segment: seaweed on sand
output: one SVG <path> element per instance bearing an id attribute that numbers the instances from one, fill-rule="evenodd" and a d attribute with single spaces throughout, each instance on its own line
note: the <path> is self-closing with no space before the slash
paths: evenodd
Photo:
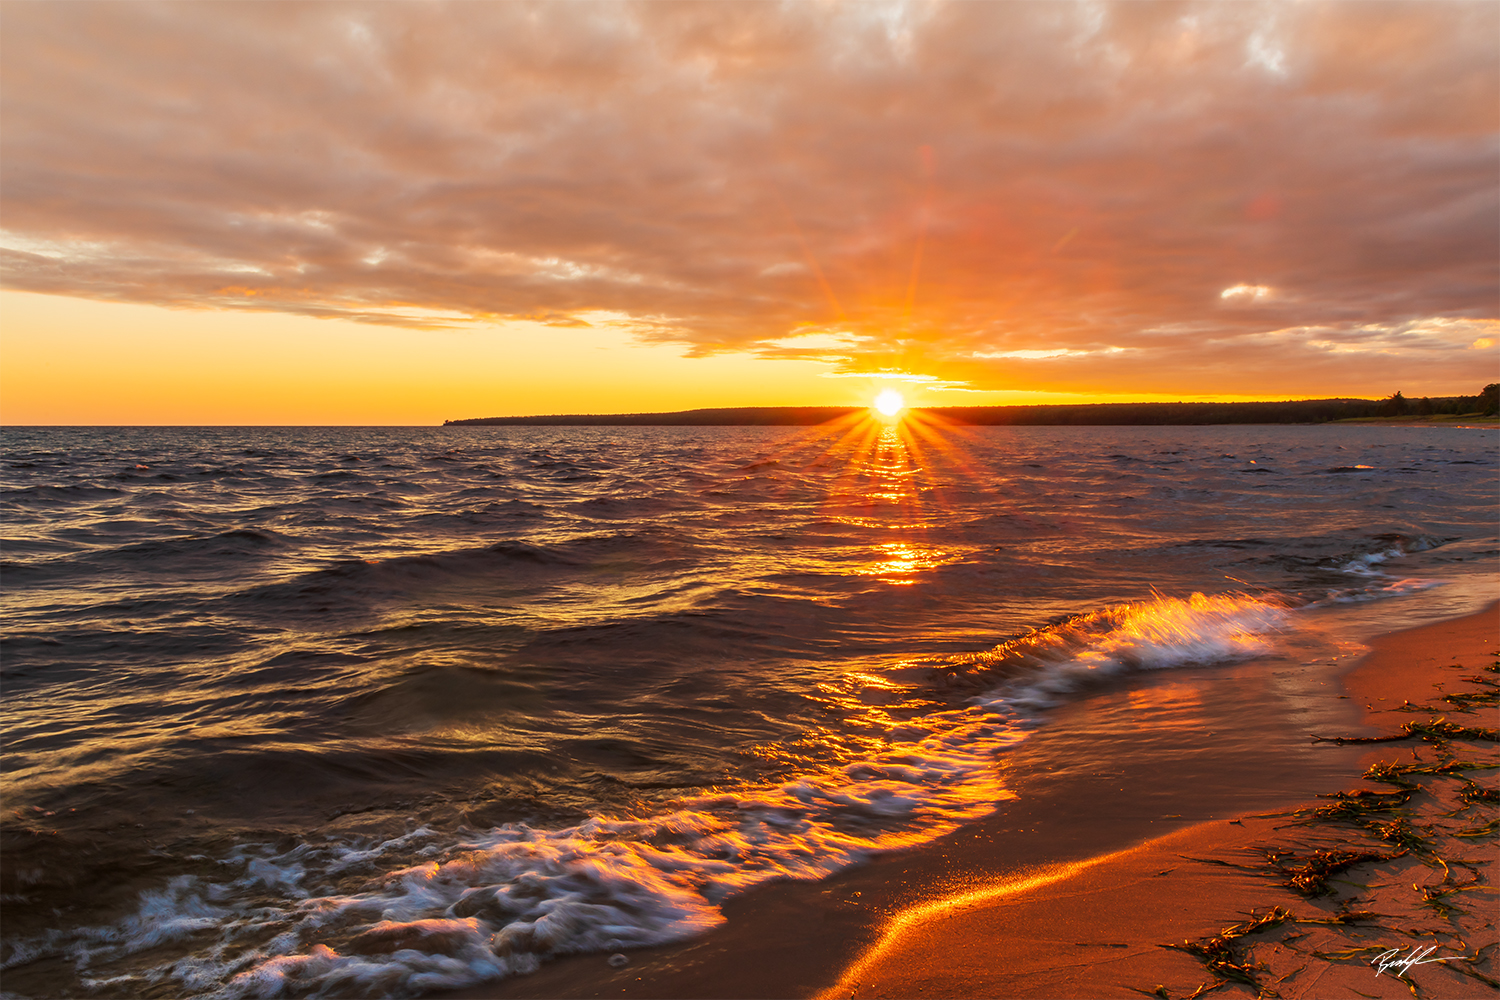
<path id="1" fill-rule="evenodd" d="M 1383 792 L 1363 789 L 1346 792 L 1342 791 L 1318 796 L 1337 800 L 1332 804 L 1318 807 L 1310 811 L 1303 811 L 1317 820 L 1328 821 L 1362 821 L 1377 813 L 1389 813 L 1409 803 L 1417 788 L 1413 785 L 1391 792 Z"/>
<path id="2" fill-rule="evenodd" d="M 1500 682 L 1480 675 L 1471 675 L 1461 678 L 1465 682 L 1478 686 L 1482 690 L 1462 692 L 1439 692 L 1440 700 L 1448 705 L 1448 709 L 1441 709 L 1428 705 L 1417 705 L 1408 700 L 1394 710 L 1406 712 L 1420 712 L 1435 713 L 1446 710 L 1472 714 L 1477 706 L 1500 705 Z"/>
<path id="3" fill-rule="evenodd" d="M 1180 1000 L 1196 1000 L 1208 993 L 1227 985 L 1228 980 L 1219 980 L 1214 982 L 1202 984 L 1192 993 L 1185 996 Z M 1155 990 L 1149 991 L 1142 990 L 1131 987 L 1126 987 L 1145 996 L 1160 998 L 1158 1000 L 1175 1000 L 1164 985 L 1158 985 Z"/>
<path id="4" fill-rule="evenodd" d="M 1477 827 L 1454 831 L 1452 836 L 1462 838 L 1492 838 L 1500 831 L 1500 819 L 1496 819 Z"/>
<path id="5" fill-rule="evenodd" d="M 1312 734 L 1311 738 L 1316 742 L 1332 742 L 1340 745 L 1396 742 L 1414 738 L 1421 738 L 1433 741 L 1448 739 L 1463 739 L 1493 742 L 1500 742 L 1500 732 L 1493 728 L 1463 726 L 1448 721 L 1443 717 L 1434 717 L 1425 722 L 1409 722 L 1404 724 L 1398 734 L 1369 737 L 1325 737 Z"/>
<path id="6" fill-rule="evenodd" d="M 1328 884 L 1329 878 L 1360 864 L 1388 862 L 1407 853 L 1407 848 L 1394 852 L 1330 850 L 1316 850 L 1305 856 L 1299 856 L 1291 852 L 1267 851 L 1267 860 L 1283 877 L 1283 884 L 1299 894 L 1308 897 L 1332 895 L 1334 891 Z"/>
<path id="7" fill-rule="evenodd" d="M 1396 785 L 1418 787 L 1406 780 L 1407 776 L 1419 774 L 1442 775 L 1459 775 L 1467 771 L 1494 769 L 1500 767 L 1500 763 L 1481 763 L 1450 758 L 1439 763 L 1414 762 L 1410 763 L 1392 762 L 1381 762 L 1371 766 L 1363 776 L 1368 779 Z"/>
<path id="8" fill-rule="evenodd" d="M 1414 885 L 1423 905 L 1432 909 L 1446 920 L 1451 920 L 1455 913 L 1460 912 L 1460 908 L 1448 901 L 1447 897 L 1482 886 L 1477 873 L 1469 882 L 1461 883 L 1454 880 L 1450 869 L 1445 869 L 1445 875 L 1442 881 L 1436 884 Z"/>
<path id="9" fill-rule="evenodd" d="M 1500 804 L 1500 789 L 1492 787 L 1482 786 L 1471 780 L 1466 779 L 1466 785 L 1459 793 L 1459 798 L 1465 808 L 1475 803 Z"/>
<path id="10" fill-rule="evenodd" d="M 1465 679 L 1470 682 L 1486 686 L 1488 690 L 1473 692 L 1450 693 L 1443 695 L 1443 700 L 1458 711 L 1472 712 L 1475 705 L 1492 705 L 1500 703 L 1500 683 L 1476 676 Z"/>
<path id="11" fill-rule="evenodd" d="M 1258 974 L 1265 971 L 1264 966 L 1252 961 L 1247 946 L 1240 943 L 1241 939 L 1296 919 L 1294 914 L 1279 906 L 1273 906 L 1268 912 L 1258 915 L 1252 911 L 1250 920 L 1226 928 L 1218 935 L 1206 939 L 1161 945 L 1161 947 L 1184 951 L 1199 959 L 1207 970 L 1220 980 L 1208 988 L 1213 989 L 1229 981 L 1241 982 L 1266 995 Z M 1207 991 L 1201 988 L 1194 996 Z"/>
<path id="12" fill-rule="evenodd" d="M 1500 990 L 1500 982 L 1485 970 L 1497 945 L 1492 941 L 1475 948 L 1464 940 L 1483 926 L 1493 933 L 1493 923 L 1479 918 L 1495 888 L 1486 881 L 1487 861 L 1462 857 L 1481 843 L 1492 849 L 1500 833 L 1500 789 L 1471 775 L 1500 767 L 1496 729 L 1455 724 L 1437 715 L 1385 736 L 1330 739 L 1326 742 L 1373 743 L 1413 741 L 1410 760 L 1378 761 L 1362 777 L 1389 788 L 1340 791 L 1320 797 L 1330 801 L 1291 813 L 1323 843 L 1264 848 L 1261 870 L 1304 899 L 1336 899 L 1337 911 L 1325 919 L 1300 918 L 1280 906 L 1251 910 L 1252 920 L 1203 939 L 1166 946 L 1197 956 L 1211 976 L 1192 996 L 1240 983 L 1253 988 L 1260 997 L 1276 997 L 1275 988 L 1300 973 L 1306 964 L 1274 978 L 1296 954 L 1325 962 L 1372 962 L 1372 956 L 1391 954 L 1392 940 L 1407 939 L 1415 949 L 1437 941 L 1459 953 L 1443 955 L 1441 968 Z M 1252 935 L 1280 924 L 1350 924 L 1365 921 L 1367 930 L 1325 931 L 1307 942 L 1293 943 L 1306 935 L 1279 937 L 1257 961 Z M 1465 677 L 1485 690 L 1443 696 L 1461 712 L 1494 701 L 1500 685 L 1488 677 Z M 1338 878 L 1358 866 L 1395 862 L 1394 878 Z M 1381 968 L 1402 981 L 1415 998 L 1424 996 L 1409 967 Z M 1152 996 L 1169 997 L 1163 986 Z M 1370 912 L 1371 904 L 1390 913 Z M 1442 874 L 1436 881 L 1425 870 Z M 1230 864 L 1204 857 L 1206 863 Z M 1354 828 L 1339 834 L 1335 827 Z"/>
<path id="13" fill-rule="evenodd" d="M 1228 927 L 1213 937 L 1160 945 L 1164 948 L 1183 951 L 1199 959 L 1215 979 L 1198 987 L 1186 1000 L 1191 1000 L 1236 981 L 1254 988 L 1260 997 L 1273 998 L 1280 995 L 1263 981 L 1263 975 L 1268 971 L 1263 964 L 1254 961 L 1246 938 L 1286 924 L 1307 925 L 1345 925 L 1377 919 L 1380 915 L 1366 911 L 1343 911 L 1327 918 L 1304 918 L 1277 904 L 1264 912 L 1251 911 L 1249 920 Z M 1171 998 L 1164 986 L 1158 986 L 1156 992 L 1136 991 L 1145 995 Z"/>

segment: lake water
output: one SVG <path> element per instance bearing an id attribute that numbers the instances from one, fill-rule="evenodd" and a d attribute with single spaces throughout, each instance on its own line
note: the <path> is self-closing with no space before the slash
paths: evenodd
<path id="1" fill-rule="evenodd" d="M 1227 663 L 1322 662 L 1363 635 L 1478 608 L 1496 589 L 1496 429 L 1442 426 L 948 427 L 914 416 L 895 426 L 861 417 L 819 428 L 6 428 L 3 433 L 4 965 L 9 995 L 193 996 L 408 995 L 525 972 L 551 956 L 680 940 L 718 924 L 722 900 L 771 879 L 820 877 L 880 852 L 929 842 L 1011 797 L 997 764 L 1062 702 L 1144 672 Z"/>

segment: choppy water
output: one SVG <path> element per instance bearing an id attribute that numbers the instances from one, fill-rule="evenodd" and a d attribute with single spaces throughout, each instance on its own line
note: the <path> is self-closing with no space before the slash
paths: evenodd
<path id="1" fill-rule="evenodd" d="M 1343 607 L 1343 628 L 1376 632 L 1402 615 L 1467 610 L 1495 581 L 1496 432 L 1452 427 L 962 428 L 865 422 L 826 428 L 9 428 L 3 437 L 4 964 L 106 996 L 408 995 L 531 969 L 550 955 L 676 940 L 716 924 L 722 899 L 768 879 L 818 877 L 879 851 L 923 842 L 987 812 L 1008 795 L 994 763 L 1061 699 L 1135 672 L 1274 655 L 1318 643 L 1315 608 Z"/>

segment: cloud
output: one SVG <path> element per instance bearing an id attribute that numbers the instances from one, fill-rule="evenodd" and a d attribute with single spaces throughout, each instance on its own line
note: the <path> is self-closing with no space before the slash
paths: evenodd
<path id="1" fill-rule="evenodd" d="M 842 357 L 852 350 L 858 350 L 865 338 L 847 333 L 820 331 L 807 331 L 763 342 L 756 346 L 759 354 L 769 357 Z"/>
<path id="2" fill-rule="evenodd" d="M 1269 286 L 1258 285 L 1239 284 L 1225 289 L 1219 294 L 1221 299 L 1229 301 L 1256 303 L 1267 301 L 1274 296 L 1275 290 Z"/>
<path id="3" fill-rule="evenodd" d="M 559 329 L 602 313 L 629 319 L 644 340 L 681 343 L 690 354 L 814 352 L 842 372 L 901 371 L 988 388 L 1090 388 L 1139 377 L 1157 387 L 1200 385 L 1233 369 L 1269 388 L 1297 381 L 1338 355 L 1346 373 L 1385 372 L 1384 344 L 1414 349 L 1432 379 L 1472 377 L 1458 343 L 1417 333 L 1413 324 L 1494 320 L 1500 221 L 1500 7 L 1489 3 L 726 4 L 9 4 L 0 9 L 0 269 L 8 288 L 174 306 L 283 311 L 429 329 L 538 316 Z M 839 337 L 835 346 L 796 347 L 799 330 Z"/>
<path id="4" fill-rule="evenodd" d="M 1067 348 L 1039 349 L 1028 349 L 1005 351 L 976 351 L 971 355 L 976 358 L 1035 360 L 1048 360 L 1060 358 L 1076 358 L 1098 353 L 1117 354 L 1128 349 L 1117 347 L 1109 347 L 1096 351 Z"/>

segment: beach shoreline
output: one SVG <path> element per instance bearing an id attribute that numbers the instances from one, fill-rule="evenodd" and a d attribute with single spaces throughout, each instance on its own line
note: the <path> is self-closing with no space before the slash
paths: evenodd
<path id="1" fill-rule="evenodd" d="M 1274 840 L 1278 821 L 1246 814 L 1289 811 L 1356 780 L 1378 752 L 1358 744 L 1312 743 L 1307 733 L 1362 736 L 1393 727 L 1392 712 L 1458 663 L 1473 673 L 1496 647 L 1496 606 L 1478 613 L 1372 639 L 1371 652 L 1338 679 L 1348 693 L 1296 687 L 1326 683 L 1292 669 L 1208 668 L 1137 677 L 1132 688 L 1102 692 L 1054 712 L 1046 727 L 1007 756 L 1007 779 L 1020 794 L 990 816 L 916 849 L 883 855 L 817 882 L 779 882 L 726 901 L 724 925 L 692 941 L 626 953 L 628 963 L 614 968 L 603 953 L 559 959 L 535 973 L 440 994 L 446 997 L 1082 996 L 1133 996 L 1163 985 L 1172 996 L 1186 995 L 1210 979 L 1198 959 L 1160 944 L 1217 932 L 1274 887 L 1235 868 L 1182 861 L 1177 855 L 1242 857 L 1248 845 Z M 1259 729 L 1232 706 L 1276 697 L 1281 729 Z M 1132 773 L 1097 769 L 1121 740 L 1129 740 Z M 1216 705 L 1200 697 L 1208 682 L 1236 689 Z M 1129 731 L 1130 718 L 1146 718 L 1146 730 Z M 1028 776 L 1045 759 L 1046 774 Z"/>
<path id="2" fill-rule="evenodd" d="M 1457 997 L 1492 995 L 1497 935 L 1492 914 L 1500 859 L 1495 832 L 1473 843 L 1468 859 L 1480 861 L 1473 885 L 1465 883 L 1467 920 L 1451 921 L 1459 934 L 1445 941 L 1441 928 L 1412 928 L 1421 916 L 1421 888 L 1442 886 L 1415 852 L 1347 871 L 1335 895 L 1308 897 L 1266 878 L 1270 871 L 1256 856 L 1283 849 L 1290 856 L 1313 829 L 1288 829 L 1320 804 L 1306 803 L 1298 810 L 1197 825 L 1118 853 L 1053 873 L 1054 877 L 962 895 L 897 917 L 881 940 L 819 997 L 960 996 L 1188 996 L 1223 979 L 1190 952 L 1162 946 L 1178 942 L 1203 944 L 1277 907 L 1302 919 L 1285 925 L 1255 955 L 1242 954 L 1241 965 L 1260 964 L 1280 996 L 1409 996 L 1414 992 L 1390 970 L 1376 976 L 1379 955 L 1453 959 L 1456 940 L 1467 944 L 1469 955 L 1486 955 L 1468 971 L 1491 977 L 1491 983 L 1434 960 L 1404 971 L 1427 995 Z M 1395 733 L 1405 724 L 1434 717 L 1411 706 L 1433 701 L 1433 694 L 1477 689 L 1461 680 L 1496 660 L 1498 604 L 1479 613 L 1380 636 L 1342 681 L 1370 732 Z M 1345 786 L 1378 794 L 1390 788 L 1359 777 L 1374 765 L 1416 752 L 1409 741 L 1368 746 Z M 1320 851 L 1358 848 L 1351 830 L 1318 826 Z M 1223 995 L 1256 996 L 1260 988 L 1231 979 L 1217 989 Z M 1321 922 L 1355 912 L 1369 917 L 1333 926 Z M 1462 722 L 1480 727 L 1494 716 L 1483 713 Z M 1304 944 L 1308 927 L 1322 931 L 1323 940 Z M 1265 951 L 1287 960 L 1281 969 Z"/>

